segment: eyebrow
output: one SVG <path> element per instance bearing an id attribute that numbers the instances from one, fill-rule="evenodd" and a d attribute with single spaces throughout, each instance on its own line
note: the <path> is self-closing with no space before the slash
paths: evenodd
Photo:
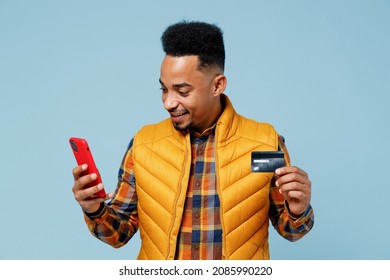
<path id="1" fill-rule="evenodd" d="M 191 87 L 191 85 L 185 82 L 182 83 L 177 84 L 173 84 L 172 87 L 175 88 L 180 88 L 187 87 Z M 160 84 L 163 86 L 165 86 L 163 82 L 162 83 L 161 79 L 159 79 Z"/>

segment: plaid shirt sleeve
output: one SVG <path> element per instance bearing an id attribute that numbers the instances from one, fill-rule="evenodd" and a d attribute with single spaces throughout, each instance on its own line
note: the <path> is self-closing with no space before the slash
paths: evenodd
<path id="1" fill-rule="evenodd" d="M 112 246 L 118 248 L 126 244 L 136 232 L 138 229 L 138 219 L 137 204 L 138 200 L 135 188 L 135 179 L 133 170 L 132 149 L 133 139 L 129 145 L 122 162 L 118 175 L 118 184 L 113 198 L 108 204 L 102 203 L 100 208 L 96 213 L 83 215 L 89 230 L 95 237 Z"/>
<path id="2" fill-rule="evenodd" d="M 285 200 L 282 194 L 280 194 L 278 189 L 272 183 L 270 193 L 270 205 L 269 214 L 271 222 L 273 226 L 281 236 L 290 241 L 297 241 L 310 231 L 314 224 L 314 213 L 310 204 L 305 211 L 300 217 L 296 217 L 292 215 L 289 211 L 288 204 Z M 280 149 L 284 151 L 287 165 L 290 165 L 290 160 L 289 155 L 284 143 L 284 140 L 281 136 L 279 142 Z"/>

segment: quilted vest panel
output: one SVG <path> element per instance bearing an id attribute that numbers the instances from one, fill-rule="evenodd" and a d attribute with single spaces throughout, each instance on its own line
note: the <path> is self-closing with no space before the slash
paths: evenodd
<path id="1" fill-rule="evenodd" d="M 244 118 L 235 112 L 228 98 L 224 96 L 226 105 L 223 113 L 218 121 L 216 129 L 216 164 L 217 188 L 220 199 L 223 234 L 223 259 L 269 259 L 268 238 L 268 230 L 269 188 L 273 173 L 251 173 L 250 160 L 252 151 L 276 150 L 278 145 L 278 137 L 276 131 L 269 125 Z M 133 148 L 134 170 L 137 184 L 136 188 L 139 200 L 138 208 L 142 244 L 138 259 L 173 259 L 175 255 L 177 238 L 180 227 L 189 177 L 191 158 L 191 147 L 189 135 L 184 135 L 173 128 L 171 121 L 167 119 L 161 123 L 144 127 L 136 135 Z"/>

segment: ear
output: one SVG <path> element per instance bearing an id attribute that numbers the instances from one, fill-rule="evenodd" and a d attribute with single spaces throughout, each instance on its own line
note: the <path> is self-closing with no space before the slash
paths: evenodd
<path id="1" fill-rule="evenodd" d="M 215 97 L 221 95 L 219 94 L 223 94 L 227 85 L 227 80 L 225 75 L 221 74 L 214 78 L 213 84 L 214 88 L 214 94 L 213 94 Z"/>

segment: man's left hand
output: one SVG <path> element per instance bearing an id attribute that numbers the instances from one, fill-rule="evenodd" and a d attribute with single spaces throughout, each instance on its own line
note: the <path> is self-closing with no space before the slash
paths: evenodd
<path id="1" fill-rule="evenodd" d="M 307 173 L 301 169 L 295 166 L 287 166 L 277 169 L 275 172 L 277 179 L 275 185 L 280 188 L 279 190 L 283 195 L 287 201 L 289 206 L 290 213 L 296 216 L 302 215 L 309 205 L 311 198 L 311 182 L 308 177 Z"/>

